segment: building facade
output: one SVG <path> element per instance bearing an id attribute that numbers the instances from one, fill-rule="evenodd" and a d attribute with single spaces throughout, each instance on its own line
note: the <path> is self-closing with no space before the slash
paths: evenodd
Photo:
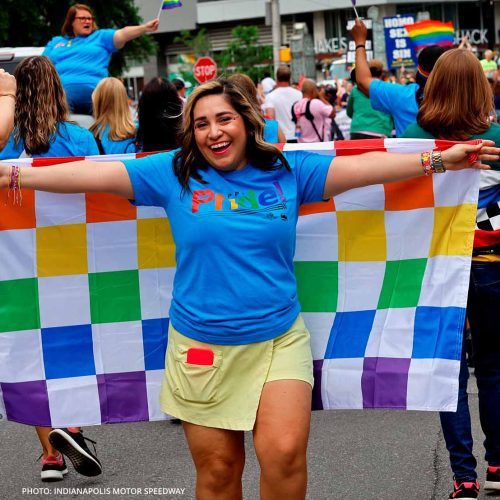
<path id="1" fill-rule="evenodd" d="M 259 29 L 259 44 L 272 45 L 271 26 L 266 21 L 266 0 L 183 0 L 183 8 L 162 12 L 160 30 L 154 35 L 160 47 L 158 55 L 145 65 L 143 75 L 146 80 L 153 75 L 174 73 L 182 62 L 182 55 L 190 52 L 189 48 L 174 41 L 182 30 L 195 30 L 204 29 L 214 52 L 222 51 L 231 40 L 231 30 L 238 25 L 256 25 Z M 479 51 L 499 45 L 500 11 L 500 0 L 458 1 L 453 0 L 417 2 L 411 1 L 358 0 L 356 4 L 359 15 L 373 21 L 373 56 L 386 61 L 386 52 L 383 23 L 383 17 L 414 14 L 417 20 L 428 19 L 454 22 L 457 44 L 463 35 L 468 35 L 471 42 Z M 316 65 L 316 77 L 327 76 L 333 62 L 343 64 L 348 46 L 347 23 L 355 17 L 350 0 L 282 0 L 280 4 L 282 46 L 293 46 L 297 36 L 306 36 L 312 43 Z M 156 16 L 158 6 L 150 0 L 135 0 L 143 19 L 150 19 Z"/>

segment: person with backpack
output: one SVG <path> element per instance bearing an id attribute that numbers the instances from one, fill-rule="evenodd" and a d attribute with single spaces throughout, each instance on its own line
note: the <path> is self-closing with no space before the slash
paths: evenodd
<path id="1" fill-rule="evenodd" d="M 296 135 L 299 143 L 323 142 L 330 140 L 331 119 L 335 117 L 335 109 L 325 99 L 321 97 L 315 82 L 309 79 L 305 79 L 302 85 L 303 98 L 292 105 L 292 119 L 296 124 Z"/>

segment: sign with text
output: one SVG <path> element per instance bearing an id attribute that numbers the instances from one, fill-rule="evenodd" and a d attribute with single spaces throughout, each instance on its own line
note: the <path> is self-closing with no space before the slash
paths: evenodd
<path id="1" fill-rule="evenodd" d="M 395 69 L 403 67 L 415 67 L 417 59 L 414 47 L 409 38 L 405 26 L 406 25 L 415 23 L 415 14 L 406 14 L 383 18 L 387 61 L 389 69 Z"/>
<path id="2" fill-rule="evenodd" d="M 195 79 L 201 84 L 202 84 L 216 77 L 217 73 L 217 66 L 215 62 L 212 58 L 208 57 L 201 57 L 195 62 L 193 69 L 193 74 Z"/>
<path id="3" fill-rule="evenodd" d="M 354 25 L 354 20 L 350 20 L 347 24 L 348 40 L 346 58 L 346 65 L 351 66 L 355 63 L 355 59 L 356 45 L 352 38 L 351 31 Z M 362 19 L 367 28 L 367 38 L 365 44 L 365 48 L 366 52 L 367 60 L 370 60 L 374 58 L 373 51 L 373 26 L 372 19 Z"/>

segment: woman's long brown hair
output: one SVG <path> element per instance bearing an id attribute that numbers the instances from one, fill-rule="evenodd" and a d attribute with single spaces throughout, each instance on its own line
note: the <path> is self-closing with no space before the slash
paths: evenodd
<path id="1" fill-rule="evenodd" d="M 203 182 L 199 170 L 205 170 L 208 166 L 207 161 L 198 149 L 194 135 L 194 109 L 197 103 L 201 98 L 211 95 L 222 95 L 243 119 L 247 135 L 246 154 L 246 160 L 256 168 L 267 171 L 283 168 L 290 170 L 290 166 L 281 151 L 276 147 L 263 141 L 264 122 L 262 117 L 239 85 L 226 79 L 217 79 L 206 83 L 195 89 L 188 99 L 185 109 L 181 148 L 174 157 L 174 171 L 184 189 L 189 191 L 189 182 L 190 178 Z"/>
<path id="2" fill-rule="evenodd" d="M 424 97 L 417 118 L 418 125 L 436 137 L 454 140 L 462 140 L 469 139 L 472 135 L 482 133 L 490 127 L 489 117 L 494 111 L 492 90 L 479 61 L 470 51 L 462 49 L 452 49 L 441 55 L 437 61 L 431 73 L 425 88 Z"/>
<path id="3" fill-rule="evenodd" d="M 64 91 L 58 73 L 50 60 L 45 56 L 33 56 L 25 59 L 16 67 L 15 74 L 17 84 L 16 103 L 14 123 L 15 127 L 14 140 L 16 146 L 23 140 L 25 150 L 29 155 L 48 152 L 51 137 L 56 133 L 59 123 L 69 120 L 69 109 Z"/>

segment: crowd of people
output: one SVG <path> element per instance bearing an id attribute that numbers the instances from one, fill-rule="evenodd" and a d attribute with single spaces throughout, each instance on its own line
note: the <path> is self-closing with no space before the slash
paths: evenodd
<path id="1" fill-rule="evenodd" d="M 307 451 L 313 378 L 309 334 L 301 317 L 293 268 L 295 232 L 299 204 L 327 199 L 353 188 L 467 168 L 479 168 L 496 194 L 480 202 L 479 208 L 498 207 L 499 180 L 482 161 L 498 162 L 500 141 L 492 89 L 487 77 L 493 65 L 484 65 L 469 50 L 429 46 L 419 53 L 417 74 L 403 85 L 385 80 L 382 62 L 366 60 L 366 26 L 358 19 L 351 33 L 356 44 L 356 67 L 341 91 L 304 78 L 299 89 L 292 85 L 290 68 L 283 65 L 257 85 L 246 75 L 238 74 L 201 84 L 186 100 L 184 82 L 157 77 L 146 84 L 139 99 L 137 121 L 131 116 L 123 82 L 106 74 L 110 54 L 131 39 L 158 28 L 157 21 L 118 30 L 98 30 L 91 8 L 81 3 L 69 9 L 62 35 L 50 41 L 43 55 L 24 59 L 13 76 L 0 71 L 0 159 L 28 157 L 62 157 L 149 151 L 169 151 L 139 159 L 98 163 L 82 161 L 29 170 L 0 163 L 0 187 L 15 191 L 33 189 L 63 193 L 106 192 L 122 196 L 136 204 L 162 206 L 169 217 L 176 246 L 177 269 L 171 308 L 165 375 L 161 391 L 161 410 L 181 420 L 197 473 L 197 498 L 242 498 L 241 478 L 245 461 L 243 431 L 253 431 L 255 449 L 261 468 L 260 490 L 263 498 L 305 498 L 307 479 Z M 500 241 L 491 238 L 486 245 L 477 243 L 474 250 L 468 308 L 488 468 L 485 487 L 500 490 L 500 344 L 495 313 L 500 293 Z M 334 118 L 342 107 L 352 119 L 350 139 L 401 137 L 461 140 L 479 138 L 481 145 L 458 144 L 443 152 L 404 155 L 374 152 L 358 156 L 331 158 L 301 151 L 282 152 L 272 144 L 287 142 L 321 142 L 342 137 Z M 440 414 L 454 478 L 452 498 L 477 498 L 479 493 L 467 397 L 468 367 L 464 349 L 461 365 L 458 410 Z M 90 477 L 101 473 L 103 467 L 79 428 L 58 429 L 36 428 L 43 449 L 41 478 L 45 481 L 60 481 L 67 472 L 65 455 L 79 472 Z M 215 193 L 244 192 L 268 193 L 276 183 L 285 202 L 274 207 L 281 217 L 262 217 L 269 204 L 244 217 L 221 217 L 218 212 L 232 211 L 231 201 L 218 193 L 217 215 L 206 200 Z M 70 121 L 70 111 L 92 112 L 93 123 L 88 131 Z M 468 154 L 477 152 L 479 160 L 471 165 Z M 90 56 L 94 64 L 81 64 Z"/>

